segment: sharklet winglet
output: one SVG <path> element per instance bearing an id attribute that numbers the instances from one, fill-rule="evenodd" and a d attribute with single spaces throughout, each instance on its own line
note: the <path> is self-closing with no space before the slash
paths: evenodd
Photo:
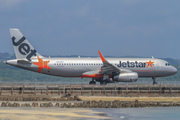
<path id="1" fill-rule="evenodd" d="M 101 58 L 102 62 L 106 62 L 106 60 L 103 55 L 102 55 L 100 51 L 98 51 L 99 54 Z"/>

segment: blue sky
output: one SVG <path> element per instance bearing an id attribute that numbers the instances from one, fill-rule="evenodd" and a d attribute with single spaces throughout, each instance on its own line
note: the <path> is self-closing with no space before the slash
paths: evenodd
<path id="1" fill-rule="evenodd" d="M 149 57 L 153 56 L 166 58 L 168 57 L 180 59 L 180 53 L 179 55 L 180 47 L 180 13 L 179 0 L 112 0 L 42 0 L 0 0 L 0 52 L 5 52 L 14 53 L 12 43 L 9 32 L 9 28 L 19 28 L 21 31 L 40 54 L 45 55 L 93 55 L 98 56 L 98 49 L 106 56 L 124 56 L 128 55 Z"/>

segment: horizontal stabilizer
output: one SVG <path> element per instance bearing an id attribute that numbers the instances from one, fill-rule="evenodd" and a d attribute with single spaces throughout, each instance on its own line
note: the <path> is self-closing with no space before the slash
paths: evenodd
<path id="1" fill-rule="evenodd" d="M 17 63 L 20 64 L 24 64 L 22 65 L 29 64 L 33 64 L 31 62 L 24 60 L 18 60 Z"/>

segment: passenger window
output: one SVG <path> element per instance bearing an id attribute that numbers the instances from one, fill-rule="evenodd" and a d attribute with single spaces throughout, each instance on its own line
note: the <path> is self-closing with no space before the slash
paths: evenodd
<path id="1" fill-rule="evenodd" d="M 63 64 L 66 65 L 66 64 L 67 63 Z"/>
<path id="2" fill-rule="evenodd" d="M 68 66 L 68 63 L 67 64 Z"/>
<path id="3" fill-rule="evenodd" d="M 74 65 L 76 65 L 75 62 Z"/>
<path id="4" fill-rule="evenodd" d="M 56 65 L 56 63 L 53 64 Z"/>
<path id="5" fill-rule="evenodd" d="M 63 65 L 63 64 L 62 63 L 62 65 Z"/>

